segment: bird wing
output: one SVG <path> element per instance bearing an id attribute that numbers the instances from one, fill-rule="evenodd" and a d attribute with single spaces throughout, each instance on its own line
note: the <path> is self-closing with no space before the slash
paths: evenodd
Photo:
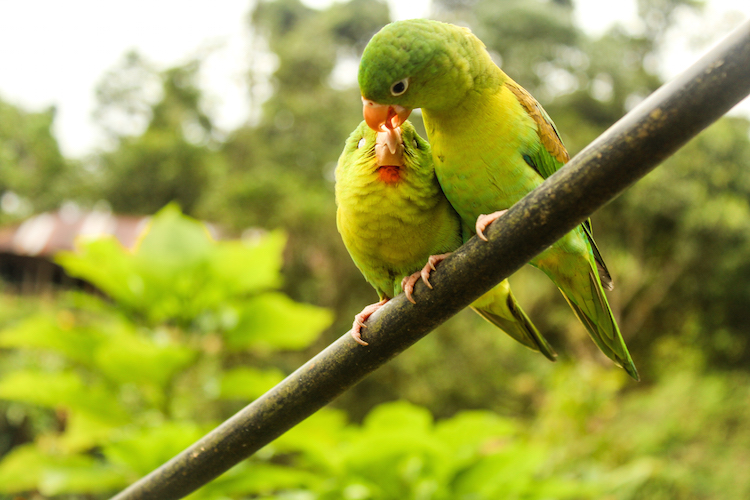
<path id="1" fill-rule="evenodd" d="M 563 165 L 569 161 L 570 157 L 561 139 L 558 131 L 554 123 L 546 112 L 530 93 L 515 82 L 509 79 L 505 84 L 518 100 L 521 105 L 537 126 L 537 133 L 541 145 L 523 154 L 524 161 L 545 179 L 549 177 Z M 613 286 L 611 275 L 608 270 L 594 239 L 590 219 L 586 219 L 581 226 L 586 237 L 590 244 L 598 269 L 602 284 L 606 289 L 611 290 Z"/>
<path id="2" fill-rule="evenodd" d="M 570 159 L 569 155 L 552 120 L 542 107 L 529 92 L 513 81 L 509 79 L 505 84 L 514 95 L 527 113 L 537 125 L 537 133 L 542 147 L 538 148 L 524 155 L 524 159 L 545 179 L 555 172 Z"/>

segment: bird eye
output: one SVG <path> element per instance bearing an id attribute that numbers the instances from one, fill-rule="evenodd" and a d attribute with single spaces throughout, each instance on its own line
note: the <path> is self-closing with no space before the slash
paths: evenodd
<path id="1" fill-rule="evenodd" d="M 393 84 L 390 89 L 392 96 L 396 97 L 401 95 L 405 93 L 408 88 L 409 84 L 409 78 L 405 78 Z"/>
<path id="2" fill-rule="evenodd" d="M 417 140 L 415 139 L 414 138 L 413 143 L 414 148 L 419 149 L 419 145 Z"/>
<path id="3" fill-rule="evenodd" d="M 358 141 L 357 146 L 358 149 L 364 146 L 366 142 L 366 139 L 363 137 Z"/>

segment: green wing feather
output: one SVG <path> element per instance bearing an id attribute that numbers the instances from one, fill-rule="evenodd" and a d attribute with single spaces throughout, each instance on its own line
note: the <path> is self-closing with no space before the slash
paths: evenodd
<path id="1" fill-rule="evenodd" d="M 524 109 L 536 124 L 541 146 L 524 154 L 524 160 L 545 179 L 553 174 L 569 161 L 570 157 L 565 147 L 554 123 L 547 113 L 528 91 L 509 78 L 505 84 L 516 97 Z M 585 235 L 592 249 L 602 284 L 608 290 L 613 290 L 613 281 L 599 249 L 594 239 L 590 218 L 581 224 Z"/>
<path id="2" fill-rule="evenodd" d="M 617 362 L 635 379 L 639 379 L 637 371 L 620 332 L 602 288 L 611 290 L 613 286 L 612 279 L 601 254 L 594 240 L 590 218 L 579 225 L 579 232 L 583 234 L 588 242 L 595 267 L 588 275 L 588 282 L 574 288 L 578 290 L 560 288 L 563 295 L 598 347 L 609 357 Z M 536 124 L 539 138 L 538 146 L 523 153 L 523 159 L 545 179 L 552 175 L 570 159 L 556 127 L 550 117 L 537 101 L 524 89 L 508 78 L 505 84 Z M 585 290 L 589 290 L 592 297 L 584 298 Z M 578 296 L 578 300 L 574 300 L 573 295 Z"/>
<path id="3" fill-rule="evenodd" d="M 537 130 L 542 148 L 530 153 L 530 157 L 533 163 L 532 167 L 545 179 L 552 175 L 563 165 L 569 161 L 570 157 L 553 122 L 546 112 L 530 93 L 508 78 L 505 84 L 516 97 L 525 110 L 537 125 Z"/>

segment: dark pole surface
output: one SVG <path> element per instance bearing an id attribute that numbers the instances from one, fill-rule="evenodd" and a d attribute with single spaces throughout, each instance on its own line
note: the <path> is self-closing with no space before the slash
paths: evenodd
<path id="1" fill-rule="evenodd" d="M 344 335 L 268 392 L 171 460 L 115 496 L 114 500 L 154 499 L 165 500 L 179 499 L 215 478 L 321 408 L 377 368 L 404 350 L 515 271 L 655 167 L 750 93 L 750 22 L 746 22 L 679 77 L 663 86 L 609 129 L 539 187 L 514 206 L 485 232 L 490 241 L 485 243 L 474 237 L 443 262 L 431 276 L 432 292 L 419 282 L 414 293 L 417 304 L 413 306 L 400 294 L 370 318 L 362 335 L 371 345 L 363 347 Z"/>

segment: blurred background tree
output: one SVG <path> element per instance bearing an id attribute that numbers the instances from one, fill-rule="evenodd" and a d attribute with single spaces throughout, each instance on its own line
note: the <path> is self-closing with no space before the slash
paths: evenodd
<path id="1" fill-rule="evenodd" d="M 51 128 L 55 115 L 55 108 L 50 108 L 42 112 L 27 112 L 0 99 L 0 223 L 6 223 L 23 218 L 35 213 L 56 208 L 67 199 L 86 195 L 86 189 L 80 184 L 84 177 L 80 161 L 63 158 Z"/>
<path id="2" fill-rule="evenodd" d="M 96 159 L 96 167 L 101 179 L 98 187 L 100 196 L 108 201 L 116 212 L 141 214 L 154 212 L 172 201 L 179 203 L 186 213 L 194 213 L 205 194 L 214 188 L 212 182 L 221 174 L 223 158 L 217 153 L 218 143 L 211 118 L 202 109 L 202 94 L 195 81 L 202 61 L 196 60 L 160 73 L 154 69 L 135 52 L 127 53 L 119 65 L 105 75 L 97 91 L 99 104 L 94 115 L 115 145 L 113 150 L 100 154 Z"/>
<path id="3" fill-rule="evenodd" d="M 750 401 L 748 397 L 750 237 L 750 121 L 738 117 L 722 119 L 626 193 L 593 216 L 594 232 L 617 285 L 609 297 L 644 381 L 636 385 L 600 355 L 549 280 L 528 266 L 510 278 L 520 302 L 561 355 L 557 364 L 518 346 L 471 313 L 462 313 L 348 392 L 333 405 L 354 423 L 351 428 L 332 417 L 310 431 L 318 439 L 277 444 L 282 463 L 325 477 L 344 477 L 329 491 L 302 480 L 312 498 L 407 498 L 428 483 L 458 494 L 462 476 L 490 483 L 491 474 L 504 469 L 524 478 L 566 477 L 573 482 L 534 491 L 543 498 L 748 498 L 750 482 L 741 472 L 750 442 Z M 314 10 L 297 0 L 265 0 L 252 5 L 247 20 L 256 49 L 276 61 L 272 70 L 254 66 L 247 78 L 249 92 L 268 82 L 270 93 L 264 101 L 253 100 L 256 114 L 246 125 L 225 133 L 218 131 L 197 79 L 205 54 L 177 67 L 161 70 L 136 53 L 126 54 L 101 81 L 96 117 L 111 140 L 107 149 L 81 161 L 63 158 L 49 128 L 55 113 L 30 113 L 0 102 L 0 185 L 5 220 L 53 208 L 66 199 L 85 205 L 104 198 L 116 212 L 149 214 L 176 200 L 186 214 L 216 222 L 230 234 L 250 236 L 281 228 L 288 234 L 280 287 L 292 299 L 331 309 L 333 325 L 306 349 L 275 353 L 262 361 L 286 373 L 348 329 L 354 314 L 376 297 L 351 262 L 336 232 L 333 171 L 345 139 L 362 118 L 355 78 L 358 57 L 371 35 L 390 19 L 384 2 L 353 0 Z M 509 75 L 532 92 L 553 117 L 571 154 L 577 152 L 664 82 L 660 70 L 667 34 L 678 16 L 700 12 L 701 3 L 689 0 L 638 3 L 643 28 L 635 34 L 619 25 L 596 37 L 576 26 L 572 1 L 433 0 L 434 18 L 470 26 Z M 406 488 L 380 492 L 354 452 L 374 425 L 392 411 L 410 423 L 393 424 L 437 434 L 419 415 L 426 408 L 440 422 L 460 421 L 463 410 L 489 411 L 510 423 L 502 442 L 482 442 L 471 466 L 445 463 L 435 470 L 423 464 L 438 462 L 430 453 L 411 455 L 403 447 L 387 452 L 404 460 L 393 482 Z M 22 426 L 0 423 L 0 454 L 55 429 L 55 416 L 36 408 Z M 538 450 L 543 459 L 530 458 L 524 474 L 508 465 L 534 454 L 494 452 L 515 447 Z M 0 318 L 10 328 L 29 313 L 13 296 L 7 315 Z M 34 356 L 26 351 L 0 351 L 8 367 Z M 381 403 L 404 399 L 424 409 L 389 409 Z M 346 458 L 334 464 L 319 457 L 339 454 Z M 518 485 L 516 498 L 537 498 Z M 493 468 L 477 456 L 492 457 Z M 494 498 L 490 485 L 482 498 Z"/>

